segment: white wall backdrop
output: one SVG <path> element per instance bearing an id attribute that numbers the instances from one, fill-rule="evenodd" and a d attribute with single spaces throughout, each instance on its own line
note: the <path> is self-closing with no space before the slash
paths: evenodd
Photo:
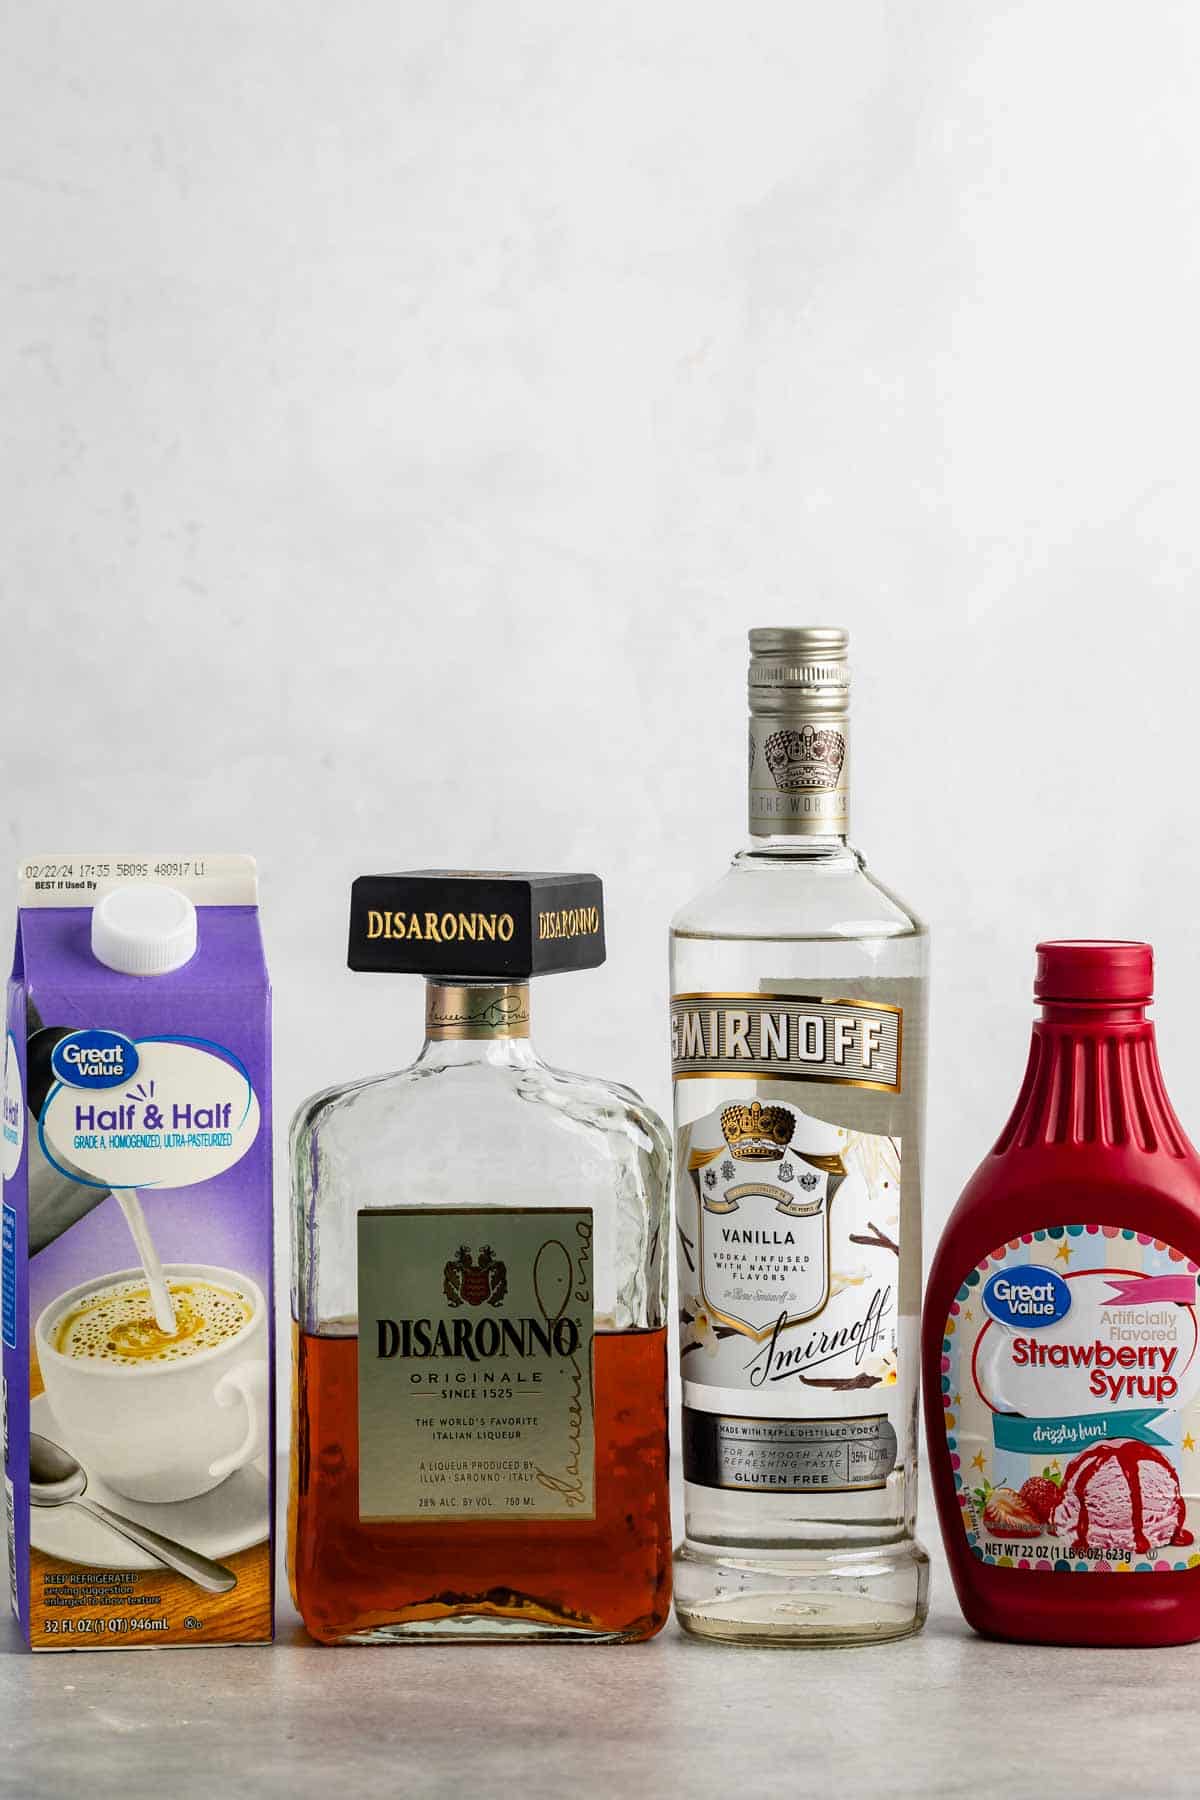
<path id="1" fill-rule="evenodd" d="M 276 985 L 280 1116 L 315 1086 L 408 1059 L 421 1032 L 419 983 L 348 975 L 343 966 L 348 882 L 356 872 L 423 864 L 594 867 L 608 879 L 612 960 L 605 972 L 542 985 L 540 1040 L 550 1058 L 626 1078 L 667 1108 L 665 931 L 670 911 L 723 865 L 743 834 L 744 628 L 755 623 L 847 622 L 855 636 L 855 838 L 936 932 L 928 1212 L 935 1228 L 1014 1097 L 1027 1039 L 1033 940 L 1045 934 L 1147 935 L 1158 948 L 1161 1032 L 1171 1093 L 1199 1132 L 1196 756 L 1200 516 L 1196 503 L 1200 13 L 1188 0 L 766 4 L 513 2 L 41 0 L 8 16 L 2 82 L 3 842 L 9 858 L 48 848 L 254 849 Z"/>

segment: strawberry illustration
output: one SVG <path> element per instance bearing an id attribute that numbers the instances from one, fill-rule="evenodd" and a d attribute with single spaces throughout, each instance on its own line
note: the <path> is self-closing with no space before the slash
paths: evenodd
<path id="1" fill-rule="evenodd" d="M 1019 1491 L 1019 1498 L 1040 1522 L 1046 1522 L 1063 1494 L 1058 1484 L 1047 1475 L 1029 1477 L 1022 1485 Z"/>
<path id="2" fill-rule="evenodd" d="M 1010 1487 L 1002 1486 L 991 1489 L 983 1514 L 984 1526 L 1000 1538 L 1024 1538 L 1041 1536 L 1043 1523 L 1017 1491 Z"/>

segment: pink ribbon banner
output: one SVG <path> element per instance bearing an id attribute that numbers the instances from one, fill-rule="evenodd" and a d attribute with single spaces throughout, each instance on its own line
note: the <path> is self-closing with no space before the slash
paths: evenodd
<path id="1" fill-rule="evenodd" d="M 1188 1274 L 1130 1278 L 1109 1278 L 1114 1294 L 1108 1304 L 1114 1306 L 1141 1306 L 1149 1304 L 1171 1303 L 1193 1307 L 1196 1302 L 1196 1276 Z"/>

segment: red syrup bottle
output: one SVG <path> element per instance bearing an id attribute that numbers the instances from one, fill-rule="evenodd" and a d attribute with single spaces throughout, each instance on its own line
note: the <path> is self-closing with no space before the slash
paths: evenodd
<path id="1" fill-rule="evenodd" d="M 960 1605 L 969 1624 L 983 1634 L 1020 1641 L 1088 1645 L 1169 1645 L 1200 1639 L 1200 1385 L 1196 1283 L 1200 1267 L 1200 1163 L 1167 1098 L 1146 1006 L 1152 1000 L 1152 949 L 1136 942 L 1064 941 L 1039 944 L 1035 996 L 1039 1004 L 1024 1081 L 1009 1122 L 957 1202 L 934 1258 L 923 1315 L 923 1379 L 931 1466 L 940 1524 Z"/>

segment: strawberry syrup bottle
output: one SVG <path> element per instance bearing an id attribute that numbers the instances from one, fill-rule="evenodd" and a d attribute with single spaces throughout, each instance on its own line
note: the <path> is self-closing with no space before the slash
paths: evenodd
<path id="1" fill-rule="evenodd" d="M 1035 996 L 1039 1004 L 1024 1081 L 1010 1119 L 954 1208 L 933 1263 L 923 1316 L 923 1375 L 930 1459 L 940 1523 L 960 1606 L 971 1627 L 994 1637 L 1061 1644 L 1154 1646 L 1200 1640 L 1200 1366 L 1196 1279 L 1200 1269 L 1200 1161 L 1167 1099 L 1147 1007 L 1152 998 L 1152 951 L 1140 942 L 1064 941 L 1039 944 Z"/>

